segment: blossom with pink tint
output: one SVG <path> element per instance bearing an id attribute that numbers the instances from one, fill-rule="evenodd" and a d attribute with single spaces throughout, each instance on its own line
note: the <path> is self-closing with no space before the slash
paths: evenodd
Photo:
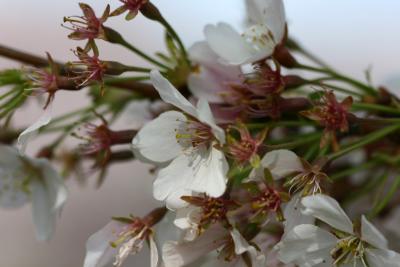
<path id="1" fill-rule="evenodd" d="M 325 91 L 324 95 L 319 103 L 318 102 L 314 108 L 308 111 L 301 112 L 301 114 L 310 119 L 319 122 L 319 124 L 325 128 L 323 136 L 322 135 L 320 146 L 323 147 L 327 145 L 331 142 L 335 150 L 338 150 L 338 146 L 336 138 L 336 131 L 347 132 L 349 127 L 348 119 L 349 111 L 351 107 L 353 100 L 351 96 L 347 97 L 339 103 L 333 91 Z"/>
<path id="2" fill-rule="evenodd" d="M 112 262 L 114 266 L 119 267 L 123 265 L 129 255 L 135 255 L 141 251 L 145 242 L 148 242 L 150 253 L 151 267 L 158 267 L 158 251 L 157 246 L 154 240 L 154 233 L 152 226 L 160 220 L 165 214 L 165 209 L 156 209 L 144 218 L 133 217 L 125 218 L 116 218 L 90 237 L 86 244 L 86 255 L 84 263 L 84 267 L 103 267 Z"/>
<path id="3" fill-rule="evenodd" d="M 147 4 L 149 0 L 119 0 L 123 5 L 118 8 L 111 13 L 110 16 L 117 16 L 127 11 L 128 11 L 127 15 L 126 16 L 126 20 L 130 20 L 134 19 L 139 12 L 142 7 L 146 4 Z"/>
<path id="4" fill-rule="evenodd" d="M 110 15 L 110 6 L 108 5 L 100 18 L 97 17 L 93 9 L 89 5 L 82 3 L 79 4 L 84 16 L 78 16 L 64 17 L 64 23 L 70 23 L 71 25 L 70 27 L 64 26 L 66 28 L 73 31 L 68 37 L 74 40 L 88 40 L 90 41 L 96 39 L 105 39 L 105 36 L 103 23 L 107 20 Z"/>
<path id="5" fill-rule="evenodd" d="M 194 64 L 197 64 L 195 69 L 190 74 L 188 78 L 188 83 L 189 89 L 194 96 L 199 99 L 201 98 L 205 99 L 210 103 L 224 103 L 225 101 L 223 95 L 230 90 L 231 84 L 241 83 L 242 79 L 242 73 L 240 67 L 236 66 L 227 65 L 220 62 L 218 55 L 213 52 L 205 40 L 200 42 L 197 42 L 189 48 L 188 53 L 191 60 Z"/>

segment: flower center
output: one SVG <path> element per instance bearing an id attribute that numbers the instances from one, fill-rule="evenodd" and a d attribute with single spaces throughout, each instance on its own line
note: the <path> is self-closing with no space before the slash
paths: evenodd
<path id="1" fill-rule="evenodd" d="M 314 168 L 311 168 L 311 169 L 297 175 L 291 179 L 286 183 L 285 182 L 285 186 L 289 187 L 289 192 L 293 192 L 294 193 L 303 190 L 303 195 L 313 195 L 318 193 L 322 193 L 321 182 L 327 180 L 329 180 L 328 176 L 324 173 L 319 171 Z"/>
<path id="2" fill-rule="evenodd" d="M 242 36 L 252 47 L 255 51 L 262 51 L 266 49 L 267 48 L 273 49 L 275 45 L 273 34 L 265 24 L 258 24 L 252 26 L 245 31 L 242 35 Z"/>
<path id="3" fill-rule="evenodd" d="M 361 261 L 365 267 L 369 266 L 365 263 L 364 251 L 365 253 L 365 245 L 362 240 L 358 237 L 354 236 L 350 236 L 339 240 L 336 246 L 331 252 L 331 255 L 334 260 L 333 266 L 340 266 L 344 264 L 352 263 L 356 261 Z"/>
<path id="4" fill-rule="evenodd" d="M 184 121 L 178 129 L 175 129 L 175 136 L 177 141 L 182 147 L 186 148 L 192 148 L 197 149 L 209 146 L 214 138 L 211 128 L 207 125 L 192 119 L 187 119 L 189 120 Z"/>
<path id="5" fill-rule="evenodd" d="M 269 213 L 267 212 L 272 211 L 277 212 L 280 207 L 282 201 L 280 195 L 278 191 L 270 187 L 266 187 L 264 191 L 258 197 L 254 198 L 252 204 L 254 209 L 261 209 L 264 214 Z"/>

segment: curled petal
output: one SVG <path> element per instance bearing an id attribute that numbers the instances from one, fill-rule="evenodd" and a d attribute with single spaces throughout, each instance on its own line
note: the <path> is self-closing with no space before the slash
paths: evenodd
<path id="1" fill-rule="evenodd" d="M 50 104 L 45 110 L 43 114 L 41 115 L 37 121 L 25 130 L 19 135 L 17 145 L 19 149 L 22 153 L 25 152 L 27 146 L 29 141 L 36 135 L 39 129 L 48 124 L 49 124 L 52 118 L 52 105 Z"/>
<path id="2" fill-rule="evenodd" d="M 176 88 L 165 78 L 161 75 L 159 71 L 153 70 L 150 74 L 151 80 L 155 88 L 159 93 L 162 100 L 180 109 L 186 113 L 196 118 L 197 118 L 197 112 L 195 108 Z"/>
<path id="3" fill-rule="evenodd" d="M 308 196 L 303 198 L 301 202 L 304 207 L 302 213 L 306 215 L 312 216 L 324 222 L 337 229 L 350 234 L 353 234 L 353 225 L 351 221 L 336 200 L 326 195 L 320 194 L 316 194 L 318 195 Z"/>

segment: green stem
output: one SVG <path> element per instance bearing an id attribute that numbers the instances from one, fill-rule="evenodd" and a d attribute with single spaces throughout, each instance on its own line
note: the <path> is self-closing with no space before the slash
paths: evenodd
<path id="1" fill-rule="evenodd" d="M 115 83 L 122 82 L 139 81 L 143 81 L 148 80 L 151 78 L 148 76 L 138 76 L 136 77 L 124 77 L 108 78 L 104 81 L 105 85 L 109 85 Z"/>
<path id="2" fill-rule="evenodd" d="M 266 145 L 267 148 L 271 150 L 282 149 L 293 149 L 298 147 L 315 141 L 320 139 L 321 137 L 321 133 L 314 133 L 309 135 L 297 138 L 300 140 L 296 141 L 290 142 L 272 145 Z"/>
<path id="3" fill-rule="evenodd" d="M 118 44 L 123 46 L 134 53 L 152 63 L 155 65 L 165 69 L 168 69 L 168 67 L 150 56 L 146 54 L 126 41 L 122 36 L 121 34 L 114 30 L 110 28 L 106 27 L 104 27 L 104 29 L 107 41 L 111 43 Z"/>
<path id="4" fill-rule="evenodd" d="M 400 129 L 400 124 L 396 124 L 389 126 L 382 129 L 369 134 L 360 140 L 355 142 L 352 144 L 344 148 L 339 151 L 332 154 L 328 157 L 330 161 L 334 160 L 342 156 L 359 148 L 374 142 L 384 137 L 389 134 L 393 133 L 395 131 Z"/>
<path id="5" fill-rule="evenodd" d="M 364 92 L 371 95 L 376 95 L 377 91 L 373 88 L 359 81 L 355 80 L 351 78 L 338 73 L 330 69 L 323 69 L 315 67 L 299 64 L 296 67 L 300 69 L 312 71 L 326 74 L 330 75 L 334 78 L 335 78 L 344 82 L 346 82 L 358 88 Z"/>
<path id="6" fill-rule="evenodd" d="M 124 42 L 118 43 L 123 46 L 129 50 L 135 53 L 141 57 L 147 60 L 157 66 L 166 69 L 168 69 L 168 67 L 160 62 L 154 59 L 138 49 L 124 40 L 122 41 Z"/>
<path id="7" fill-rule="evenodd" d="M 156 21 L 157 21 L 164 26 L 170 36 L 177 41 L 179 47 L 187 63 L 190 65 L 190 61 L 189 61 L 185 46 L 184 46 L 182 41 L 179 36 L 174 29 L 163 16 L 157 7 L 150 2 L 148 2 L 141 10 L 142 14 L 149 19 Z"/>
<path id="8" fill-rule="evenodd" d="M 311 121 L 272 121 L 274 122 L 260 123 L 250 123 L 246 124 L 246 127 L 250 129 L 262 129 L 268 127 L 281 127 L 279 126 L 286 127 L 290 127 L 315 125 L 315 123 Z"/>
<path id="9" fill-rule="evenodd" d="M 343 170 L 332 175 L 330 175 L 330 177 L 333 181 L 337 181 L 354 174 L 360 171 L 364 170 L 369 169 L 376 166 L 378 163 L 378 161 L 376 160 L 372 160 L 359 165 Z"/>
<path id="10" fill-rule="evenodd" d="M 314 80 L 309 80 L 308 83 L 310 84 L 317 85 L 322 87 L 326 87 L 332 89 L 336 91 L 350 95 L 361 98 L 363 97 L 363 95 L 352 90 L 340 87 L 340 86 L 324 83 L 321 82 L 321 79 L 316 79 Z M 323 79 L 326 80 L 326 78 Z M 329 79 L 332 80 L 332 78 Z"/>
<path id="11" fill-rule="evenodd" d="M 377 203 L 368 217 L 371 219 L 378 215 L 389 203 L 393 197 L 400 187 L 400 175 L 398 175 L 393 182 L 388 192 L 387 192 L 382 200 L 377 202 Z"/>
<path id="12" fill-rule="evenodd" d="M 395 115 L 400 115 L 400 110 L 390 107 L 376 104 L 364 103 L 353 103 L 352 105 L 352 109 L 357 110 L 364 110 L 382 112 Z"/>

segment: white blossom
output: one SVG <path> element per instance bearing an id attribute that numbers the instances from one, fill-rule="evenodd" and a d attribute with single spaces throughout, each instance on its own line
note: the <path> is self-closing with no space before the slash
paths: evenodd
<path id="1" fill-rule="evenodd" d="M 47 240 L 53 235 L 56 218 L 58 217 L 67 198 L 67 190 L 62 179 L 47 159 L 40 158 L 36 159 L 21 155 L 17 150 L 11 147 L 0 145 L 0 206 L 7 208 L 18 208 L 30 200 L 32 204 L 32 210 L 33 220 L 36 230 L 36 235 L 38 240 Z"/>
<path id="2" fill-rule="evenodd" d="M 234 65 L 239 65 L 254 62 L 263 59 L 272 55 L 276 47 L 283 39 L 285 32 L 285 14 L 283 0 L 247 0 L 246 2 L 249 19 L 251 18 L 249 27 L 245 30 L 243 34 L 239 34 L 233 27 L 225 23 L 220 23 L 216 25 L 206 25 L 205 32 L 206 39 L 209 45 L 224 61 Z"/>
<path id="3" fill-rule="evenodd" d="M 150 267 L 158 267 L 158 250 L 151 229 L 139 221 L 135 225 L 135 221 L 132 221 L 132 224 L 116 221 L 112 221 L 97 232 L 90 236 L 86 244 L 86 254 L 83 267 L 107 267 L 112 261 L 114 266 L 121 267 L 129 255 L 134 255 L 141 251 L 145 242 L 148 241 L 150 249 Z"/>
<path id="4" fill-rule="evenodd" d="M 332 233 L 311 224 L 301 224 L 293 228 L 282 240 L 277 246 L 279 250 L 279 257 L 283 263 L 295 263 L 301 267 L 322 266 L 335 266 L 386 267 L 396 267 L 400 266 L 400 255 L 397 253 L 388 249 L 388 243 L 384 236 L 362 215 L 361 226 L 360 231 L 355 231 L 353 224 L 341 208 L 337 201 L 330 197 L 322 194 L 304 197 L 301 202 L 304 207 L 302 212 L 307 215 L 312 216 L 324 222 L 336 230 Z"/>
<path id="5" fill-rule="evenodd" d="M 215 147 L 225 143 L 225 133 L 215 122 L 208 103 L 200 98 L 196 108 L 186 99 L 179 92 L 172 84 L 157 71 L 153 71 L 150 76 L 154 86 L 164 101 L 182 110 L 184 112 L 172 111 L 164 112 L 158 117 L 144 126 L 135 137 L 132 142 L 135 155 L 141 159 L 161 165 L 169 164 L 160 169 L 154 182 L 153 193 L 157 200 L 166 201 L 168 208 L 179 208 L 186 203 L 179 198 L 184 195 L 190 195 L 194 192 L 205 193 L 214 197 L 222 196 L 226 188 L 226 174 L 228 170 L 228 165 L 223 152 Z"/>

